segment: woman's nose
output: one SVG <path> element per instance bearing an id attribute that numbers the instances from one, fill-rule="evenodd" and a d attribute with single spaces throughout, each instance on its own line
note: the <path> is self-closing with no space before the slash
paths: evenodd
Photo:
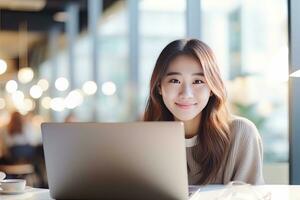
<path id="1" fill-rule="evenodd" d="M 187 98 L 193 97 L 193 91 L 191 86 L 187 85 L 183 85 L 182 89 L 181 94 L 182 97 Z"/>

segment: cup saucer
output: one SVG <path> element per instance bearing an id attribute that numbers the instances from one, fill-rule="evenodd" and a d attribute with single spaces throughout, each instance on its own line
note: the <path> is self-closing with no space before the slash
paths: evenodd
<path id="1" fill-rule="evenodd" d="M 19 191 L 8 191 L 2 190 L 0 187 L 0 192 L 1 194 L 10 195 L 22 194 L 26 192 L 32 188 L 28 186 L 25 186 L 27 187 L 23 190 Z"/>

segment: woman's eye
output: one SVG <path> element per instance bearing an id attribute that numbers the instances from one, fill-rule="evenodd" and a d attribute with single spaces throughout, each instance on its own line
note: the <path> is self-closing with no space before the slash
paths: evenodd
<path id="1" fill-rule="evenodd" d="M 173 83 L 180 83 L 180 81 L 176 79 L 172 79 L 168 82 Z"/>
<path id="2" fill-rule="evenodd" d="M 196 80 L 195 79 L 194 84 L 202 84 L 204 82 L 200 80 Z"/>

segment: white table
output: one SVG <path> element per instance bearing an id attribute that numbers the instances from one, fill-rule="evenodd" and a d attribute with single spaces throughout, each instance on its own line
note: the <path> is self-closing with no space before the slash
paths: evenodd
<path id="1" fill-rule="evenodd" d="M 0 194 L 0 200 L 53 200 L 50 196 L 49 191 L 48 189 L 32 188 L 27 190 L 26 191 L 26 192 L 22 194 L 14 195 L 6 195 Z"/>
<path id="2" fill-rule="evenodd" d="M 262 186 L 250 186 L 250 188 L 246 188 L 243 192 L 251 193 L 254 195 L 253 193 L 260 194 L 267 196 L 266 200 L 300 200 L 300 185 L 264 185 Z M 237 191 L 236 188 L 231 189 L 229 188 L 225 188 L 225 186 L 218 186 L 210 185 L 205 187 L 201 187 L 200 190 L 191 200 L 210 200 L 219 199 L 217 200 L 225 199 L 224 195 L 222 199 L 222 194 L 232 194 L 233 191 Z M 233 198 L 226 198 L 229 199 L 235 199 Z M 238 193 L 242 195 L 242 192 Z M 233 186 L 236 187 L 240 187 L 238 186 Z"/>
<path id="3" fill-rule="evenodd" d="M 251 190 L 266 193 L 270 193 L 271 197 L 272 200 L 299 200 L 300 198 L 300 185 L 295 186 L 283 185 L 266 185 L 262 186 L 251 186 Z M 4 195 L 0 194 L 0 199 L 3 200 L 54 200 L 50 197 L 49 192 L 49 190 L 45 189 L 32 188 L 32 189 L 27 192 L 23 194 L 15 195 Z M 229 190 L 223 186 L 217 185 L 209 185 L 204 187 L 200 187 L 200 192 L 199 192 L 190 200 L 212 200 L 219 196 L 222 192 L 222 194 L 227 191 Z"/>

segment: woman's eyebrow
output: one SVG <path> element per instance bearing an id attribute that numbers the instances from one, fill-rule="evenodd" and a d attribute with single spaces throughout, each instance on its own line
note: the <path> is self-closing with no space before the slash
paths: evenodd
<path id="1" fill-rule="evenodd" d="M 176 75 L 182 75 L 182 73 L 178 72 L 169 72 L 165 75 L 167 76 Z M 196 76 L 204 76 L 204 73 L 202 72 L 197 72 L 199 73 L 194 73 L 191 75 Z"/>
<path id="2" fill-rule="evenodd" d="M 200 76 L 204 76 L 204 73 L 202 72 L 198 72 L 200 73 L 194 73 L 191 75 Z"/>
<path id="3" fill-rule="evenodd" d="M 177 72 L 169 72 L 165 75 L 167 76 L 176 75 L 181 75 L 181 73 Z"/>

